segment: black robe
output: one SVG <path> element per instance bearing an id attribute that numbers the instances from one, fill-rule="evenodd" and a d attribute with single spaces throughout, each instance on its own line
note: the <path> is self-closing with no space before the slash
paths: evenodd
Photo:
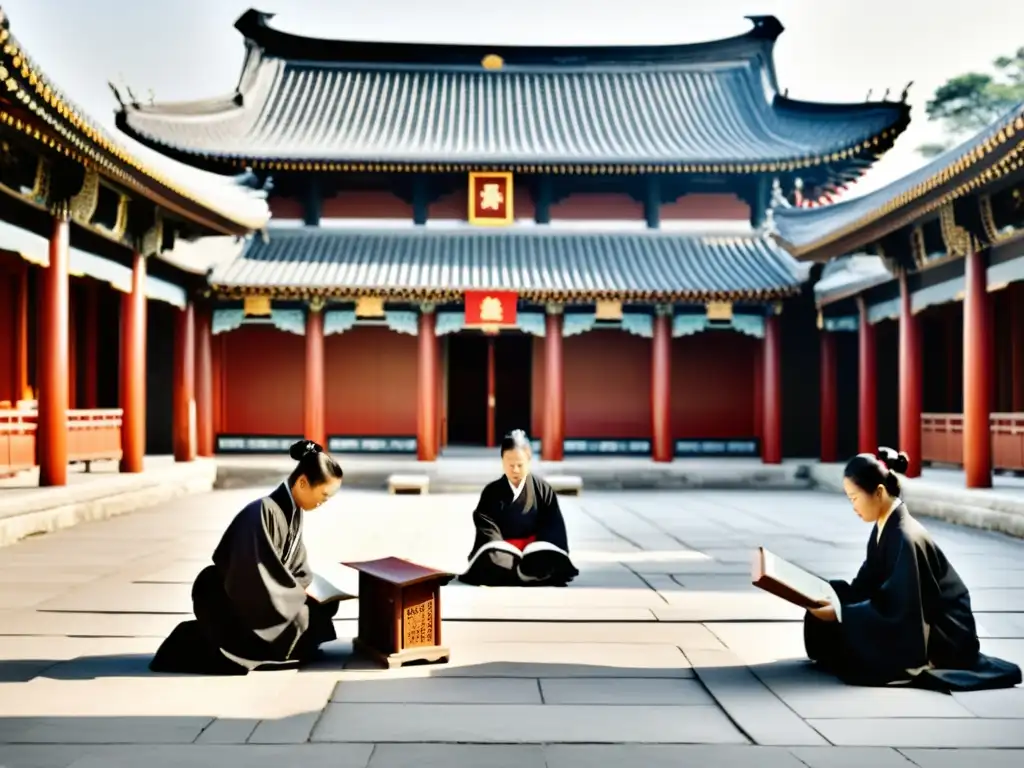
<path id="1" fill-rule="evenodd" d="M 529 474 L 519 495 L 515 500 L 509 480 L 504 476 L 484 487 L 473 517 L 476 535 L 466 572 L 459 577 L 464 583 L 491 586 L 565 586 L 579 574 L 569 557 L 569 548 L 565 524 L 554 490 L 545 481 Z M 512 542 L 531 539 L 535 541 L 524 556 L 520 548 Z"/>
<path id="2" fill-rule="evenodd" d="M 865 561 L 852 583 L 831 581 L 841 604 L 841 622 L 823 622 L 808 612 L 804 625 L 805 645 L 809 658 L 851 685 L 912 684 L 936 690 L 961 691 L 1013 687 L 1021 682 L 1021 671 L 1015 664 L 981 654 L 968 589 L 924 527 L 912 517 L 902 502 L 891 512 L 878 538 L 877 527 L 872 527 Z"/>
<path id="3" fill-rule="evenodd" d="M 194 620 L 181 623 L 159 648 L 150 666 L 153 671 L 201 674 L 245 674 L 252 668 L 294 666 L 315 654 L 320 644 L 336 639 L 332 618 L 339 608 L 337 602 L 322 606 L 304 592 L 313 579 L 302 537 L 302 511 L 296 507 L 285 484 L 280 485 L 270 496 L 250 503 L 233 519 L 213 553 L 213 563 L 198 574 L 192 589 Z"/>

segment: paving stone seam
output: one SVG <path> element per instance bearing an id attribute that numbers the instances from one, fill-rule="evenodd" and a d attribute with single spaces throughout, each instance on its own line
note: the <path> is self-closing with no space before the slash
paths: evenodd
<path id="1" fill-rule="evenodd" d="M 796 717 L 822 738 L 829 745 L 835 747 L 836 745 L 823 733 L 795 710 L 767 684 L 763 678 L 757 673 L 756 669 L 752 667 L 748 664 L 744 663 L 745 668 L 761 685 L 766 690 L 788 710 Z M 709 632 L 721 643 L 724 648 L 728 649 L 729 647 L 725 640 L 716 633 L 712 628 L 705 625 L 705 629 Z M 694 670 L 695 676 L 700 679 L 699 673 L 695 667 Z"/>

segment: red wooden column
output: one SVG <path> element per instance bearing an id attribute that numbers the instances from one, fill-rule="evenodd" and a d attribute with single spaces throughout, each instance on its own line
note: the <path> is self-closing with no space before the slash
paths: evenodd
<path id="1" fill-rule="evenodd" d="M 77 310 L 79 302 L 78 292 L 75 285 L 69 283 L 69 294 L 68 317 L 69 326 L 68 339 L 68 408 L 72 410 L 77 408 L 78 355 Z"/>
<path id="2" fill-rule="evenodd" d="M 175 460 L 179 462 L 191 462 L 196 458 L 195 399 L 195 350 L 194 327 L 194 306 L 190 300 L 185 308 L 175 313 L 174 390 L 174 450 Z"/>
<path id="3" fill-rule="evenodd" d="M 858 452 L 875 454 L 878 447 L 877 441 L 876 354 L 875 327 L 869 323 L 866 303 L 862 297 L 857 297 L 859 314 L 858 347 L 859 351 L 858 372 Z"/>
<path id="4" fill-rule="evenodd" d="M 1024 286 L 1020 283 L 1013 283 L 1006 289 L 1009 293 L 1010 337 L 1011 395 L 1011 410 L 1015 413 L 1020 413 L 1024 408 L 1024 334 L 1020 325 L 1024 319 L 1024 309 L 1021 304 L 1024 299 L 1024 294 L 1021 290 Z"/>
<path id="5" fill-rule="evenodd" d="M 834 334 L 822 328 L 820 335 L 820 461 L 824 463 L 832 463 L 837 461 L 837 438 L 838 418 L 837 395 L 837 354 Z"/>
<path id="6" fill-rule="evenodd" d="M 28 352 L 29 304 L 29 281 L 28 264 L 22 263 L 18 281 L 18 290 L 16 314 L 16 344 L 14 393 L 15 399 L 30 399 L 29 382 Z"/>
<path id="7" fill-rule="evenodd" d="M 69 229 L 68 212 L 65 208 L 54 214 L 49 245 L 49 266 L 41 272 L 39 297 L 38 382 L 37 458 L 40 486 L 63 486 L 67 484 L 68 461 L 67 447 L 69 380 Z"/>
<path id="8" fill-rule="evenodd" d="M 305 333 L 305 360 L 303 433 L 305 438 L 326 447 L 327 440 L 325 430 L 325 377 L 323 316 L 322 305 L 318 302 L 311 302 L 307 310 Z"/>
<path id="9" fill-rule="evenodd" d="M 753 381 L 754 399 L 753 409 L 754 421 L 754 437 L 759 440 L 763 440 L 764 414 L 764 373 L 763 344 L 759 343 L 755 348 Z"/>
<path id="10" fill-rule="evenodd" d="M 978 252 L 967 255 L 965 262 L 965 282 L 963 336 L 963 457 L 967 488 L 988 488 L 992 486 L 992 453 L 990 419 L 992 388 L 992 338 L 990 298 L 987 292 L 986 262 L 983 253 Z"/>
<path id="11" fill-rule="evenodd" d="M 418 322 L 418 378 L 417 393 L 418 397 L 417 418 L 417 452 L 419 461 L 435 461 L 437 457 L 437 426 L 438 396 L 437 383 L 439 366 L 435 307 L 431 304 L 422 304 Z"/>
<path id="12" fill-rule="evenodd" d="M 765 331 L 763 345 L 763 381 L 764 403 L 763 409 L 764 419 L 763 432 L 762 461 L 767 464 L 782 464 L 782 437 L 781 432 L 782 416 L 781 343 L 780 317 L 773 312 L 765 317 Z"/>
<path id="13" fill-rule="evenodd" d="M 195 320 L 196 351 L 195 370 L 197 446 L 197 455 L 211 458 L 214 454 L 213 400 L 212 354 L 212 309 L 208 303 L 197 308 Z"/>
<path id="14" fill-rule="evenodd" d="M 549 304 L 546 309 L 545 337 L 544 352 L 545 356 L 544 411 L 542 441 L 542 457 L 545 462 L 556 462 L 564 460 L 564 405 L 565 399 L 563 365 L 563 308 L 559 305 Z"/>
<path id="15" fill-rule="evenodd" d="M 651 388 L 652 436 L 652 457 L 655 462 L 672 462 L 674 455 L 674 448 L 671 424 L 671 378 L 672 306 L 656 306 L 653 320 Z"/>
<path id="16" fill-rule="evenodd" d="M 99 325 L 99 283 L 94 280 L 87 280 L 84 286 L 82 355 L 84 360 L 82 400 L 83 407 L 87 409 L 94 409 L 99 408 L 98 385 Z"/>
<path id="17" fill-rule="evenodd" d="M 141 253 L 135 252 L 133 256 L 132 279 L 132 291 L 121 295 L 120 402 L 123 413 L 121 437 L 122 451 L 120 471 L 126 473 L 139 473 L 143 471 L 146 433 L 146 415 L 147 299 L 145 291 L 147 264 Z"/>
<path id="18" fill-rule="evenodd" d="M 920 346 L 920 335 L 919 320 L 912 312 L 911 296 L 905 270 L 899 273 L 900 293 L 899 358 L 899 448 L 908 454 L 909 464 L 906 474 L 909 478 L 921 476 L 922 428 L 922 354 Z"/>
<path id="19" fill-rule="evenodd" d="M 487 409 L 486 442 L 487 448 L 496 446 L 495 424 L 496 404 L 496 381 L 495 358 L 495 336 L 488 336 L 487 341 Z"/>

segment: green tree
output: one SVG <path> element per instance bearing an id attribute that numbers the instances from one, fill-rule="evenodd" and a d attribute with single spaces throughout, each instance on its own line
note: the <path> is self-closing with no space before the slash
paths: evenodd
<path id="1" fill-rule="evenodd" d="M 1012 56 L 999 58 L 993 61 L 993 74 L 969 73 L 956 76 L 937 88 L 932 98 L 926 104 L 926 113 L 929 120 L 941 123 L 948 137 L 945 143 L 921 145 L 917 151 L 926 157 L 932 157 L 943 152 L 959 140 L 981 131 L 1014 105 L 1024 100 L 1024 46 Z"/>

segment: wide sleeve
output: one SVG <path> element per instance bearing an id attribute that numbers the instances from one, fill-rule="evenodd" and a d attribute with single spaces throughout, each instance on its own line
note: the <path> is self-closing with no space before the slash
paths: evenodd
<path id="1" fill-rule="evenodd" d="M 903 536 L 892 538 L 890 546 L 895 552 L 880 553 L 884 562 L 893 564 L 879 585 L 863 600 L 844 605 L 841 626 L 848 647 L 863 668 L 882 676 L 898 676 L 906 670 L 919 667 L 927 661 L 927 653 L 917 548 Z"/>
<path id="2" fill-rule="evenodd" d="M 294 557 L 294 561 L 291 566 L 291 571 L 296 581 L 305 591 L 313 581 L 313 571 L 309 563 L 308 554 L 301 533 L 299 539 L 296 545 L 296 551 Z"/>
<path id="3" fill-rule="evenodd" d="M 497 506 L 493 489 L 493 484 L 489 484 L 482 491 L 476 507 L 472 515 L 472 519 L 475 530 L 475 537 L 470 559 L 484 545 L 490 542 L 503 540 L 503 534 L 501 528 L 496 519 Z"/>
<path id="4" fill-rule="evenodd" d="M 237 618 L 266 642 L 274 643 L 280 639 L 295 640 L 308 626 L 309 620 L 305 589 L 281 560 L 286 533 L 274 510 L 265 502 L 251 507 L 247 515 L 232 527 L 222 544 L 220 569 L 223 577 L 225 590 Z"/>
<path id="5" fill-rule="evenodd" d="M 537 540 L 542 541 L 555 545 L 568 554 L 569 548 L 567 533 L 563 515 L 560 509 L 557 495 L 549 484 L 537 482 L 536 486 L 538 507 Z"/>

